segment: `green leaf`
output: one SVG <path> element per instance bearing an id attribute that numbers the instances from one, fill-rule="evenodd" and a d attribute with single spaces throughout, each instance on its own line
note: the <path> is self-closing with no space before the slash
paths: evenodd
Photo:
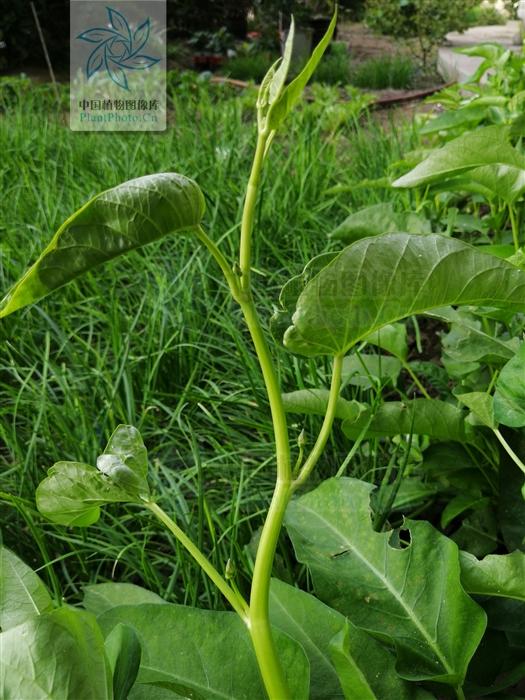
<path id="1" fill-rule="evenodd" d="M 83 587 L 84 596 L 83 601 L 83 606 L 89 611 L 98 616 L 114 607 L 121 605 L 160 604 L 167 603 L 161 597 L 151 591 L 131 583 L 107 582 L 103 583 L 90 585 Z"/>
<path id="2" fill-rule="evenodd" d="M 268 128 L 271 130 L 276 130 L 284 120 L 299 99 L 306 85 L 313 74 L 331 40 L 337 21 L 337 7 L 336 7 L 330 24 L 325 34 L 315 49 L 304 67 L 296 78 L 281 92 L 279 96 L 271 106 L 268 112 L 267 118 Z"/>
<path id="3" fill-rule="evenodd" d="M 147 684 L 135 683 L 129 695 L 129 700 L 173 700 L 181 698 L 185 697 L 168 688 L 151 684 Z"/>
<path id="4" fill-rule="evenodd" d="M 476 126 L 486 118 L 489 108 L 487 105 L 481 105 L 473 102 L 457 110 L 448 110 L 439 114 L 425 123 L 419 130 L 420 134 L 425 135 L 434 134 L 440 131 L 447 131 L 453 129 L 461 129 L 462 131 L 466 128 L 471 129 Z"/>
<path id="5" fill-rule="evenodd" d="M 463 176 L 476 185 L 486 189 L 488 199 L 500 198 L 509 205 L 515 202 L 525 190 L 525 168 L 504 164 L 506 165 L 489 165 L 479 168 L 474 169 Z"/>
<path id="6" fill-rule="evenodd" d="M 329 393 L 328 389 L 305 389 L 283 394 L 282 397 L 285 411 L 291 413 L 296 413 L 310 415 L 325 415 L 328 403 Z M 365 405 L 353 400 L 351 401 L 338 397 L 336 405 L 336 418 L 354 421 L 366 407 Z"/>
<path id="7" fill-rule="evenodd" d="M 0 303 L 0 318 L 37 301 L 99 264 L 175 232 L 194 229 L 200 224 L 205 208 L 204 198 L 197 184 L 192 180 L 176 173 L 160 173 L 136 178 L 96 195 L 62 224 L 49 244 L 34 264 L 14 286 Z"/>
<path id="8" fill-rule="evenodd" d="M 371 353 L 367 354 L 360 353 L 359 356 L 356 354 L 352 354 L 344 358 L 342 370 L 342 386 L 348 384 L 366 389 L 371 388 L 386 381 L 391 383 L 392 386 L 396 386 L 398 378 L 402 368 L 401 361 L 396 357 L 385 356 Z"/>
<path id="9" fill-rule="evenodd" d="M 142 645 L 142 660 L 137 682 L 141 684 L 159 684 L 183 696 L 199 700 L 225 699 L 234 700 L 251 700 L 265 696 L 250 637 L 245 625 L 235 613 L 209 611 L 171 604 L 161 605 L 144 604 L 137 606 L 118 606 L 104 613 L 98 620 L 103 631 L 107 634 L 119 623 L 130 625 L 136 631 Z M 302 649 L 298 644 L 282 633 L 276 633 L 276 644 L 294 700 L 306 700 L 308 696 L 309 675 L 308 662 Z"/>
<path id="10" fill-rule="evenodd" d="M 396 698 L 396 700 L 409 700 L 413 697 L 412 688 L 397 675 L 395 668 L 395 659 L 383 646 L 366 633 L 347 622 L 345 627 L 335 635 L 330 644 L 330 652 L 344 692 L 344 697 L 349 700 L 381 700 L 388 698 Z"/>
<path id="11" fill-rule="evenodd" d="M 493 552 L 497 549 L 499 544 L 498 537 L 498 525 L 492 506 L 488 505 L 484 507 L 479 507 L 472 512 L 463 519 L 460 527 L 451 535 L 451 539 L 455 542 L 460 549 L 471 553 L 478 557 L 482 557 Z"/>
<path id="12" fill-rule="evenodd" d="M 354 624 L 395 646 L 397 654 L 397 670 L 400 676 L 409 680 L 432 680 L 457 686 L 463 682 L 468 664 L 484 632 L 486 620 L 483 611 L 461 588 L 458 550 L 455 544 L 424 521 L 405 521 L 404 528 L 410 532 L 410 545 L 402 550 L 390 545 L 391 532 L 377 533 L 372 528 L 369 500 L 372 488 L 370 484 L 349 478 L 327 480 L 313 491 L 289 503 L 285 522 L 298 559 L 309 567 L 316 592 L 322 600 L 350 618 Z"/>
<path id="13" fill-rule="evenodd" d="M 53 609 L 52 599 L 46 587 L 37 574 L 12 552 L 1 545 L 0 550 L 0 630 L 5 631 Z"/>
<path id="14" fill-rule="evenodd" d="M 440 520 L 440 525 L 442 529 L 445 529 L 455 518 L 469 510 L 475 510 L 484 508 L 490 503 L 490 499 L 487 497 L 483 497 L 479 494 L 467 494 L 459 494 L 453 497 L 446 505 L 442 512 Z"/>
<path id="15" fill-rule="evenodd" d="M 509 427 L 525 427 L 525 343 L 522 343 L 514 357 L 503 367 L 497 380 L 494 396 L 494 414 L 497 421 Z"/>
<path id="16" fill-rule="evenodd" d="M 110 669 L 104 651 L 104 640 L 93 616 L 84 611 L 63 607 L 53 611 L 33 618 L 0 634 L 0 647 L 2 654 L 0 669 L 0 687 L 4 699 L 43 700 L 69 698 L 88 700 L 112 700 L 112 694 Z"/>
<path id="17" fill-rule="evenodd" d="M 42 515 L 55 523 L 80 527 L 85 527 L 92 524 L 100 518 L 100 506 L 110 503 L 123 502 L 141 502 L 137 497 L 133 497 L 116 485 L 106 476 L 90 465 L 73 462 L 58 462 L 49 469 L 47 477 L 38 485 L 36 492 L 36 505 Z"/>
<path id="18" fill-rule="evenodd" d="M 100 507 L 109 503 L 119 502 L 140 503 L 149 497 L 149 488 L 147 482 L 147 452 L 139 432 L 133 426 L 119 425 L 111 436 L 103 454 L 97 458 L 97 469 L 86 464 L 71 462 L 58 462 L 48 470 L 48 475 L 39 485 L 36 492 L 37 507 L 44 516 L 56 523 L 83 527 L 93 524 L 100 516 Z"/>
<path id="19" fill-rule="evenodd" d="M 365 237 L 381 235 L 386 233 L 404 231 L 408 233 L 421 234 L 431 233 L 431 224 L 426 218 L 412 212 L 396 213 L 391 203 L 380 203 L 359 210 L 351 214 L 335 229 L 330 233 L 328 237 L 350 243 Z"/>
<path id="20" fill-rule="evenodd" d="M 456 399 L 465 405 L 472 411 L 482 424 L 492 429 L 496 429 L 498 425 L 494 417 L 493 399 L 492 396 L 485 392 L 470 392 L 468 393 L 456 395 Z"/>
<path id="21" fill-rule="evenodd" d="M 401 360 L 406 361 L 408 356 L 407 327 L 402 323 L 387 324 L 364 339 L 367 343 L 374 345 L 390 353 Z"/>
<path id="22" fill-rule="evenodd" d="M 442 346 L 448 361 L 464 364 L 476 362 L 482 362 L 493 365 L 501 365 L 508 361 L 515 354 L 517 339 L 505 340 L 487 334 L 481 327 L 481 321 L 469 313 L 460 312 L 455 314 L 456 320 L 451 325 L 450 331 L 442 337 Z"/>
<path id="23" fill-rule="evenodd" d="M 123 624 L 119 624 L 114 627 L 105 640 L 105 650 L 111 668 L 113 679 L 113 700 L 127 700 L 130 691 L 135 682 L 139 670 L 141 657 L 141 646 L 137 635 L 133 628 Z"/>
<path id="24" fill-rule="evenodd" d="M 476 437 L 472 426 L 465 423 L 464 412 L 451 404 L 435 399 L 415 399 L 402 402 L 396 401 L 388 401 L 379 406 L 374 414 L 366 432 L 366 437 L 390 437 L 408 433 L 427 435 L 437 440 L 447 441 L 451 440 L 466 443 L 475 442 Z M 345 421 L 342 426 L 344 434 L 351 439 L 355 440 L 370 420 L 370 412 L 365 412 L 355 422 Z"/>
<path id="25" fill-rule="evenodd" d="M 149 496 L 149 487 L 147 482 L 148 464 L 147 451 L 139 431 L 131 425 L 119 425 L 111 436 L 103 454 L 97 458 L 97 469 L 103 474 L 107 475 L 115 485 L 121 487 L 128 493 L 134 493 L 140 496 Z"/>
<path id="26" fill-rule="evenodd" d="M 509 551 L 517 549 L 525 551 L 525 502 L 521 492 L 523 484 L 523 473 L 503 449 L 501 453 L 499 473 L 499 495 L 497 521 L 506 546 Z M 525 441 L 523 437 L 519 442 L 513 440 L 511 446 L 522 459 L 525 454 Z"/>
<path id="27" fill-rule="evenodd" d="M 525 164 L 523 157 L 510 145 L 508 137 L 508 130 L 498 125 L 476 129 L 465 133 L 449 142 L 439 149 L 433 150 L 427 158 L 420 163 L 408 173 L 393 182 L 393 187 L 412 187 L 430 184 L 465 172 L 480 167 L 488 165 L 505 166 L 522 169 Z"/>
<path id="28" fill-rule="evenodd" d="M 525 552 L 515 551 L 505 555 L 486 555 L 481 561 L 468 552 L 460 552 L 461 579 L 464 589 L 470 594 L 504 597 L 525 601 Z"/>
<path id="29" fill-rule="evenodd" d="M 309 594 L 276 579 L 272 579 L 270 593 L 270 618 L 272 625 L 288 635 L 302 646 L 310 663 L 310 697 L 320 700 L 337 700 L 344 697 L 340 687 L 338 677 L 331 660 L 329 647 L 332 639 L 345 625 L 345 617 Z M 359 632 L 373 644 L 377 643 L 365 633 Z"/>
<path id="30" fill-rule="evenodd" d="M 460 241 L 435 235 L 387 234 L 379 237 L 360 240 L 345 249 L 317 273 L 298 296 L 291 323 L 284 335 L 284 345 L 293 352 L 309 356 L 346 354 L 353 345 L 385 325 L 411 315 L 448 305 L 483 305 L 507 308 L 517 311 L 525 309 L 525 272 L 502 260 L 477 252 L 474 247 Z M 292 311 L 288 305 L 282 313 L 290 315 Z M 285 303 L 291 301 L 291 295 L 281 300 Z"/>

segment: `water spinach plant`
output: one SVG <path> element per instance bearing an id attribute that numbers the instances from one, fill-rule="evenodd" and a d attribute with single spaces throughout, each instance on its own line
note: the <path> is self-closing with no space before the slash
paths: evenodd
<path id="1" fill-rule="evenodd" d="M 306 358 L 331 358 L 329 387 L 283 393 L 275 360 L 252 292 L 252 236 L 261 177 L 274 140 L 326 49 L 335 26 L 336 17 L 299 76 L 287 84 L 293 35 L 291 31 L 283 58 L 272 67 L 262 82 L 257 103 L 257 142 L 242 215 L 238 261 L 228 260 L 204 228 L 205 200 L 196 182 L 180 174 L 162 173 L 137 178 L 95 196 L 63 223 L 40 257 L 0 303 L 0 318 L 31 304 L 101 263 L 167 235 L 191 235 L 208 250 L 221 270 L 231 298 L 241 309 L 265 383 L 275 438 L 275 488 L 259 537 L 249 597 L 242 595 L 231 561 L 220 572 L 156 500 L 148 482 L 148 451 L 134 426 L 118 425 L 94 465 L 69 461 L 55 463 L 37 489 L 36 500 L 40 513 L 56 524 L 86 528 L 99 519 L 103 505 L 128 503 L 155 515 L 216 585 L 234 612 L 210 611 L 168 603 L 147 590 L 125 583 L 104 583 L 86 587 L 82 609 L 54 600 L 36 573 L 5 547 L 0 549 L 0 684 L 3 698 L 197 698 L 272 699 L 338 698 L 374 700 L 481 697 L 510 688 L 523 677 L 523 629 L 525 553 L 492 554 L 479 561 L 426 520 L 407 519 L 394 529 L 392 519 L 409 455 L 419 435 L 452 441 L 484 449 L 486 428 L 500 433 L 500 425 L 525 425 L 523 383 L 518 380 L 525 367 L 523 345 L 501 348 L 508 362 L 486 394 L 458 397 L 479 421 L 469 421 L 463 410 L 427 395 L 410 401 L 368 405 L 342 396 L 364 343 L 380 348 L 408 369 L 401 319 L 427 313 L 447 318 L 485 308 L 510 315 L 525 311 L 525 272 L 511 262 L 484 253 L 459 240 L 425 231 L 359 237 L 346 248 L 316 257 L 283 288 L 271 325 L 272 334 L 290 352 Z M 394 482 L 389 482 L 393 461 L 377 495 L 369 482 L 344 476 L 354 452 L 354 447 L 335 475 L 304 493 L 322 457 L 336 419 L 355 446 L 366 436 L 409 436 Z M 298 560 L 308 568 L 315 595 L 272 577 L 276 548 L 284 524 Z M 286 413 L 322 415 L 322 426 L 309 452 L 303 434 L 292 435 Z M 485 667 L 494 647 L 506 650 L 489 668 Z M 513 626 L 494 626 L 493 621 L 505 616 L 519 621 Z M 447 454 L 435 458 L 445 469 Z M 361 359 L 369 378 L 371 366 Z"/>

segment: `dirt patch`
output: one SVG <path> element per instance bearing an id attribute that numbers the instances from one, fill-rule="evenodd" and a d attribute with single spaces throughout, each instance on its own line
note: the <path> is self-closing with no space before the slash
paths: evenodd
<path id="1" fill-rule="evenodd" d="M 364 23 L 342 23 L 338 28 L 338 40 L 348 43 L 351 59 L 357 62 L 361 62 L 371 58 L 375 58 L 386 55 L 399 54 L 409 55 L 408 49 L 405 45 L 395 41 L 393 38 L 373 33 Z"/>

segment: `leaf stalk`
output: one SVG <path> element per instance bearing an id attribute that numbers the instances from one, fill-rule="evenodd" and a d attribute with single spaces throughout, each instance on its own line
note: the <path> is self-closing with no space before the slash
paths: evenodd
<path id="1" fill-rule="evenodd" d="M 248 625 L 249 617 L 249 606 L 239 593 L 232 588 L 215 568 L 207 558 L 167 513 L 156 503 L 152 501 L 145 501 L 144 504 L 176 538 L 213 582 L 228 601 L 232 607 L 239 615 L 246 625 Z"/>

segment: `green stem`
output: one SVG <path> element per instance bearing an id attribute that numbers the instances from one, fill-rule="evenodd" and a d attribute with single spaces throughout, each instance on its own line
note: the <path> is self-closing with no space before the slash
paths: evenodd
<path id="1" fill-rule="evenodd" d="M 432 399 L 428 393 L 420 381 L 417 376 L 411 368 L 408 362 L 401 360 L 403 368 L 407 371 L 414 383 L 426 399 Z"/>
<path id="2" fill-rule="evenodd" d="M 310 475 L 318 461 L 323 451 L 331 431 L 334 419 L 341 386 L 341 378 L 343 359 L 342 355 L 334 356 L 331 383 L 327 408 L 321 429 L 316 442 L 311 452 L 305 462 L 298 476 L 292 484 L 292 490 L 294 491 L 303 485 Z"/>
<path id="3" fill-rule="evenodd" d="M 525 473 L 525 465 L 521 459 L 517 456 L 498 429 L 493 429 L 493 431 L 499 441 L 507 453 L 517 466 Z"/>
<path id="4" fill-rule="evenodd" d="M 270 582 L 275 552 L 286 508 L 291 494 L 290 481 L 284 482 L 278 478 L 268 513 L 262 531 L 258 547 L 252 582 L 250 601 L 249 626 L 252 641 L 263 681 L 268 695 L 271 700 L 292 700 L 292 698 L 278 654 L 269 619 L 269 598 Z"/>
<path id="5" fill-rule="evenodd" d="M 240 268 L 240 293 L 237 297 L 253 342 L 264 380 L 271 412 L 276 450 L 277 480 L 268 513 L 262 529 L 255 562 L 251 589 L 249 615 L 249 628 L 260 671 L 267 693 L 271 700 L 291 700 L 291 696 L 273 637 L 269 617 L 269 601 L 270 581 L 277 544 L 285 512 L 291 493 L 291 478 L 290 449 L 287 424 L 279 383 L 269 350 L 251 294 L 251 241 L 258 187 L 265 154 L 267 150 L 268 134 L 260 131 L 245 199 L 241 227 L 239 264 Z"/>
<path id="6" fill-rule="evenodd" d="M 241 287 L 248 295 L 250 292 L 251 268 L 251 241 L 258 188 L 268 139 L 268 134 L 259 132 L 255 154 L 247 187 L 242 219 L 241 229 L 239 263 L 241 272 Z"/>
<path id="7" fill-rule="evenodd" d="M 250 599 L 249 628 L 260 670 L 269 697 L 273 700 L 286 700 L 291 697 L 273 638 L 269 617 L 269 600 L 270 582 L 276 548 L 285 512 L 291 493 L 291 475 L 290 452 L 287 423 L 280 388 L 266 341 L 252 300 L 240 302 L 247 326 L 250 332 L 265 382 L 272 418 L 276 449 L 277 479 L 269 510 L 260 537 L 254 568 Z"/>
<path id="8" fill-rule="evenodd" d="M 197 237 L 209 251 L 221 269 L 228 284 L 233 297 L 237 300 L 239 295 L 239 289 L 238 280 L 223 254 L 215 243 L 207 234 L 201 226 L 198 226 L 195 231 Z"/>
<path id="9" fill-rule="evenodd" d="M 455 691 L 457 700 L 466 700 L 465 695 L 461 686 L 459 686 L 455 688 Z"/>
<path id="10" fill-rule="evenodd" d="M 509 204 L 508 210 L 509 208 L 509 214 L 511 225 L 514 245 L 515 251 L 518 251 L 520 246 L 519 243 L 519 233 L 518 224 L 513 206 Z"/>
<path id="11" fill-rule="evenodd" d="M 153 501 L 145 501 L 144 504 L 167 528 L 173 534 L 209 577 L 228 601 L 232 607 L 239 615 L 245 624 L 249 625 L 249 609 L 247 604 L 238 592 L 234 591 L 206 557 L 176 523 L 172 518 Z"/>

